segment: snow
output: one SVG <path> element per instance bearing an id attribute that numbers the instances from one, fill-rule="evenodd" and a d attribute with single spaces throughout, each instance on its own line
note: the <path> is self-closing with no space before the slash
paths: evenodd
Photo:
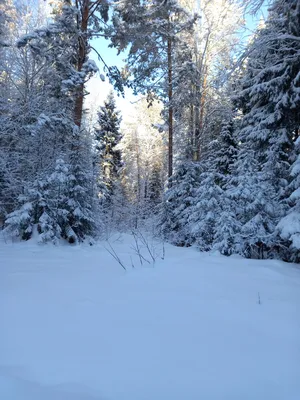
<path id="1" fill-rule="evenodd" d="M 166 245 L 164 261 L 161 243 L 154 244 L 157 255 L 155 266 L 146 262 L 141 266 L 133 249 L 134 241 L 133 236 L 111 237 L 109 242 L 127 268 L 126 272 L 105 249 L 109 245 L 104 242 L 91 246 L 38 245 L 33 241 L 25 243 L 0 242 L 0 398 L 7 400 L 203 400 L 298 400 L 300 391 L 300 320 L 299 316 L 300 294 L 300 270 L 298 266 L 277 261 L 246 260 L 236 256 L 227 258 L 217 254 L 199 253 L 195 248 L 180 248 Z M 143 256 L 150 260 L 150 256 L 144 247 Z"/>
<path id="2" fill-rule="evenodd" d="M 278 223 L 277 228 L 280 232 L 280 236 L 284 239 L 291 240 L 292 244 L 292 248 L 293 247 L 297 249 L 300 249 L 300 234 L 299 236 L 300 228 L 300 217 L 299 212 L 293 211 L 290 212 L 290 213 L 283 218 L 282 218 L 280 222 Z"/>

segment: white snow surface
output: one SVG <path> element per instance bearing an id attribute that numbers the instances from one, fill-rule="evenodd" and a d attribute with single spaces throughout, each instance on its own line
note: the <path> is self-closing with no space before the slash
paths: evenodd
<path id="1" fill-rule="evenodd" d="M 32 241 L 25 243 L 0 242 L 0 399 L 7 400 L 246 400 L 300 400 L 300 271 L 298 266 L 277 261 L 260 261 L 202 253 L 193 248 L 177 248 L 166 244 L 164 261 L 158 255 L 155 265 L 145 263 L 141 267 L 132 247 L 134 237 L 125 235 L 120 238 L 114 237 L 109 241 L 128 269 L 126 272 L 105 249 L 105 241 L 94 245 L 66 246 L 39 245 Z M 156 252 L 162 255 L 162 244 L 156 243 Z M 144 258 L 150 258 L 147 250 L 143 249 Z"/>

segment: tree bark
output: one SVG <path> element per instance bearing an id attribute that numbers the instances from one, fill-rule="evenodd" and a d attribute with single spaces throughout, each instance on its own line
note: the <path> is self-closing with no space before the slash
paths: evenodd
<path id="1" fill-rule="evenodd" d="M 198 76 L 196 82 L 195 98 L 196 102 L 194 142 L 195 145 L 193 155 L 193 161 L 200 161 L 201 145 L 201 137 L 203 126 L 204 114 L 204 110 L 206 98 L 207 72 L 207 67 L 209 60 L 209 44 L 210 36 L 211 32 L 209 31 L 206 39 L 204 49 L 199 59 L 198 53 L 199 39 L 197 35 L 196 39 L 196 43 L 195 47 L 196 55 L 196 63 L 198 72 Z"/>
<path id="2" fill-rule="evenodd" d="M 172 99 L 173 95 L 172 76 L 173 71 L 172 68 L 172 39 L 168 38 L 167 44 L 168 62 L 168 98 L 169 102 L 168 115 L 168 123 L 169 127 L 168 132 L 168 177 L 170 178 L 173 174 L 173 110 Z"/>
<path id="3" fill-rule="evenodd" d="M 90 4 L 90 0 L 83 0 L 80 2 L 76 1 L 77 8 L 80 8 L 81 20 L 80 22 L 78 21 L 79 26 L 78 27 L 80 31 L 80 35 L 78 39 L 78 47 L 79 45 L 78 51 L 77 70 L 78 72 L 82 71 L 83 64 L 86 60 L 88 46 L 87 39 L 88 24 Z M 83 109 L 84 95 L 84 82 L 79 87 L 77 95 L 75 100 L 74 115 L 74 119 L 77 126 L 80 127 L 82 122 Z"/>
<path id="4" fill-rule="evenodd" d="M 198 154 L 198 158 L 197 161 L 199 161 L 201 157 L 201 132 L 203 137 L 203 135 L 204 115 L 205 107 L 206 103 L 207 87 L 207 67 L 205 67 L 203 73 L 203 81 L 201 94 L 200 101 L 200 110 L 199 129 L 198 146 L 197 150 Z"/>

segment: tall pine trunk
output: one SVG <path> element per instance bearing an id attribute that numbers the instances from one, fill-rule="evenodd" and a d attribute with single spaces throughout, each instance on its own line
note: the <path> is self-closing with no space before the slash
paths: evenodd
<path id="1" fill-rule="evenodd" d="M 172 176 L 173 172 L 173 110 L 172 99 L 173 95 L 172 76 L 173 72 L 172 67 L 172 39 L 168 38 L 167 44 L 168 62 L 168 98 L 169 102 L 168 115 L 168 123 L 169 127 L 168 134 L 168 175 L 169 179 Z"/>
<path id="2" fill-rule="evenodd" d="M 90 15 L 89 11 L 90 7 L 90 0 L 83 0 L 81 8 L 81 22 L 78 21 L 78 27 L 80 31 L 80 35 L 78 39 L 78 52 L 77 69 L 79 72 L 82 71 L 83 65 L 86 60 L 88 44 L 87 42 L 88 20 Z M 75 102 L 74 113 L 74 119 L 77 126 L 80 127 L 82 122 L 83 109 L 84 95 L 84 82 L 79 87 L 77 95 Z M 76 2 L 77 9 L 79 7 L 78 1 Z"/>

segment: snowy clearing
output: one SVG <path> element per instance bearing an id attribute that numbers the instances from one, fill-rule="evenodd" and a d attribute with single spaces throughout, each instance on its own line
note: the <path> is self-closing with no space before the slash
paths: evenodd
<path id="1" fill-rule="evenodd" d="M 214 400 L 220 399 L 237 400 L 298 400 L 300 391 L 300 271 L 298 266 L 277 261 L 259 261 L 201 253 L 192 248 L 178 248 L 166 245 L 165 260 L 158 257 L 155 266 L 145 263 L 142 268 L 131 246 L 134 242 L 132 236 L 124 236 L 116 241 L 111 240 L 112 246 L 128 268 L 126 273 L 104 248 L 105 242 L 92 246 L 47 246 L 30 243 L 0 243 L 0 317 L 1 321 L 0 340 L 0 399 L 7 400 Z M 162 245 L 156 244 L 156 249 L 161 255 Z M 143 256 L 150 258 L 144 248 Z M 131 268 L 131 257 L 136 268 Z"/>

